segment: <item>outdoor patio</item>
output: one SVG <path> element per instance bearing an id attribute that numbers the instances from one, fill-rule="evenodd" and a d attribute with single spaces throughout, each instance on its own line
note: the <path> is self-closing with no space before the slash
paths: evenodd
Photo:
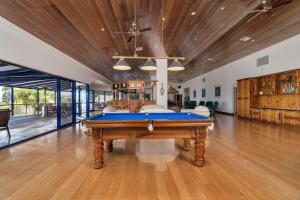
<path id="1" fill-rule="evenodd" d="M 53 130 L 57 129 L 57 119 L 56 115 L 55 115 L 44 117 L 40 115 L 17 115 L 19 116 L 14 116 L 10 118 L 9 123 L 9 127 L 11 135 L 11 138 L 8 137 L 7 132 L 6 130 L 0 131 L 0 148 L 4 147 L 8 145 L 17 143 L 22 141 L 39 135 Z M 63 125 L 68 124 L 72 122 L 72 116 L 71 114 L 69 115 L 63 115 L 61 120 L 61 124 Z M 93 116 L 101 113 L 100 109 L 99 111 L 91 111 L 89 116 Z M 79 121 L 85 118 L 81 117 L 78 117 L 77 115 L 76 120 L 77 121 Z"/>
<path id="2" fill-rule="evenodd" d="M 27 139 L 41 134 L 52 130 L 55 130 L 57 126 L 56 115 L 51 116 L 47 117 L 43 117 L 40 115 L 22 115 L 20 116 L 14 116 L 10 118 L 9 125 L 11 136 L 11 138 L 8 137 L 6 130 L 0 131 L 0 148 L 10 144 L 18 143 L 19 142 Z M 72 118 L 70 117 L 72 116 L 68 117 L 66 118 Z M 67 119 L 63 120 L 66 121 Z M 71 121 L 71 119 L 68 120 Z"/>

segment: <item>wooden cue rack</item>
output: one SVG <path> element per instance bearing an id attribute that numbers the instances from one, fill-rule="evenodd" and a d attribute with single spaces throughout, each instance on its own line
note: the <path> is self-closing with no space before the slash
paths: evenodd
<path id="1" fill-rule="evenodd" d="M 297 126 L 300 126 L 300 69 L 296 69 L 279 73 L 256 77 L 243 79 L 237 81 L 237 116 L 245 118 L 278 124 Z"/>

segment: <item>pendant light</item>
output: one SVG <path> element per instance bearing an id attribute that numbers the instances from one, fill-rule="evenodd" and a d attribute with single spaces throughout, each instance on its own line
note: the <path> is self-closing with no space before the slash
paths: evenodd
<path id="1" fill-rule="evenodd" d="M 120 59 L 113 67 L 113 69 L 118 70 L 124 71 L 132 69 L 131 68 L 128 64 L 124 59 L 125 58 L 120 58 Z"/>
<path id="2" fill-rule="evenodd" d="M 183 67 L 181 63 L 176 59 L 175 59 L 168 68 L 169 71 L 181 71 L 185 69 L 185 67 Z"/>
<path id="3" fill-rule="evenodd" d="M 155 63 L 154 63 L 149 57 L 146 62 L 145 62 L 143 66 L 140 67 L 140 69 L 147 71 L 153 71 L 157 69 L 157 67 Z"/>

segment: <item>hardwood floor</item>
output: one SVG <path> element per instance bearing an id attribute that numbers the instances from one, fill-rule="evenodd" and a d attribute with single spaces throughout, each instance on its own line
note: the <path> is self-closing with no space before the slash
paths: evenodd
<path id="1" fill-rule="evenodd" d="M 182 145 L 181 141 L 167 140 L 134 140 L 130 141 L 120 140 L 114 142 L 114 152 L 105 154 L 106 165 L 98 171 L 93 168 L 93 162 L 90 138 L 84 134 L 80 126 L 70 127 L 16 146 L 0 151 L 0 199 L 111 199 L 168 199 L 172 200 L 179 199 L 264 199 L 292 200 L 300 199 L 300 129 L 242 120 L 235 120 L 232 116 L 218 115 L 215 133 L 209 137 L 206 143 L 206 165 L 202 168 L 195 167 L 192 163 L 193 153 L 182 151 L 177 145 Z"/>

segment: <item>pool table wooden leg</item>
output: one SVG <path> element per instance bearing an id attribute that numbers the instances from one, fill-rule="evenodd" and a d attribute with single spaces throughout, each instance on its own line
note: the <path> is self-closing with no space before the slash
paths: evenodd
<path id="1" fill-rule="evenodd" d="M 191 149 L 190 139 L 188 138 L 189 139 L 184 139 L 184 141 L 183 150 L 188 151 Z"/>
<path id="2" fill-rule="evenodd" d="M 204 166 L 205 162 L 204 153 L 205 155 L 205 137 L 199 137 L 199 134 L 196 134 L 195 141 L 195 161 L 194 161 L 196 166 L 200 167 Z"/>
<path id="3" fill-rule="evenodd" d="M 94 168 L 98 169 L 103 167 L 104 163 L 104 157 L 103 159 L 104 149 L 104 145 L 102 135 L 102 133 L 100 133 L 100 129 L 96 128 L 93 128 L 92 131 L 94 138 L 93 136 L 94 149 L 93 147 L 94 163 Z"/>
<path id="4" fill-rule="evenodd" d="M 106 148 L 108 152 L 112 152 L 113 150 L 113 140 L 106 140 Z"/>

